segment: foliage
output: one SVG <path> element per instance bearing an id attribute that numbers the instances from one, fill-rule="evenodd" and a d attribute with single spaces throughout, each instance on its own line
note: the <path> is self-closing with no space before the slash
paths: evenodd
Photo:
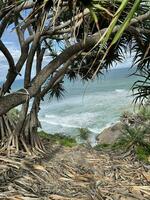
<path id="1" fill-rule="evenodd" d="M 144 121 L 150 121 L 150 105 L 146 105 L 148 106 L 142 106 L 140 109 L 138 114 L 140 118 L 141 117 Z"/>
<path id="2" fill-rule="evenodd" d="M 76 145 L 77 145 L 75 138 L 73 138 L 73 137 L 60 134 L 56 133 L 57 134 L 49 134 L 43 131 L 39 131 L 41 132 L 38 132 L 38 134 L 41 138 L 45 140 L 45 139 L 53 143 L 57 143 L 63 146 L 68 147 L 72 147 Z"/>
<path id="3" fill-rule="evenodd" d="M 19 118 L 19 110 L 14 108 L 15 109 L 10 110 L 8 113 L 8 114 L 12 120 L 13 119 L 15 121 L 17 121 Z"/>
<path id="4" fill-rule="evenodd" d="M 140 108 L 137 113 L 134 113 L 126 112 L 121 116 L 121 120 L 123 124 L 122 129 L 122 131 L 123 135 L 122 135 L 118 138 L 114 144 L 98 144 L 93 148 L 98 151 L 105 150 L 123 151 L 130 151 L 130 149 L 134 149 L 134 152 L 139 160 L 146 162 L 150 162 L 150 106 L 148 103 L 147 106 L 143 107 Z"/>
<path id="5" fill-rule="evenodd" d="M 118 147 L 121 146 L 126 149 L 126 150 L 132 146 L 145 145 L 144 136 L 144 134 L 146 134 L 148 130 L 146 129 L 148 128 L 142 127 L 130 127 L 126 125 L 124 127 L 124 133 L 122 137 L 118 140 L 117 144 L 114 145 L 117 146 L 118 144 Z"/>
<path id="6" fill-rule="evenodd" d="M 63 85 L 63 81 L 61 81 L 57 83 L 49 90 L 49 94 L 50 98 L 56 97 L 57 99 L 57 100 L 61 98 L 63 98 L 65 90 Z"/>
<path id="7" fill-rule="evenodd" d="M 79 132 L 79 137 L 83 140 L 88 140 L 90 133 L 90 131 L 86 128 L 80 128 L 78 129 L 80 133 Z"/>
<path id="8" fill-rule="evenodd" d="M 149 63 L 148 65 L 148 69 L 144 68 L 140 69 L 141 70 L 137 72 L 139 73 L 135 73 L 136 76 L 140 77 L 140 80 L 138 80 L 133 84 L 132 89 L 133 93 L 135 97 L 134 102 L 137 103 L 139 101 L 143 104 L 149 99 L 150 95 L 150 67 L 149 69 L 150 65 Z M 139 59 L 140 61 L 140 58 Z M 141 61 L 140 62 L 141 64 Z"/>
<path id="9" fill-rule="evenodd" d="M 138 146 L 136 149 L 136 154 L 138 159 L 147 163 L 149 163 L 150 161 L 149 157 L 150 159 L 150 146 L 149 144 L 149 148 L 145 148 L 142 146 Z"/>
<path id="10" fill-rule="evenodd" d="M 98 144 L 94 146 L 94 149 L 98 151 L 100 151 L 106 149 L 110 149 L 111 147 L 111 145 L 109 144 L 104 144 L 106 143 L 102 144 Z"/>
<path id="11" fill-rule="evenodd" d="M 128 150 L 132 147 L 134 147 L 136 153 L 138 158 L 140 159 L 147 160 L 150 155 L 150 134 L 149 130 L 150 124 L 150 106 L 146 105 L 148 106 L 142 107 L 141 107 L 138 113 L 131 116 L 137 119 L 131 123 L 127 124 L 125 123 L 124 127 L 123 128 L 123 133 L 124 133 L 112 147 L 113 149 L 117 149 Z M 139 117 L 139 121 L 137 124 L 137 120 Z"/>

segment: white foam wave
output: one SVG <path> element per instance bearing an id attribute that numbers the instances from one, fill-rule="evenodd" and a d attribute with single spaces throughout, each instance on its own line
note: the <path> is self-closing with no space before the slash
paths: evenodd
<path id="1" fill-rule="evenodd" d="M 50 115 L 46 114 L 45 116 L 40 118 L 40 121 L 55 126 L 59 127 L 72 128 L 90 127 L 96 119 L 98 117 L 98 113 L 89 113 L 85 112 L 87 113 L 81 113 L 69 115 L 62 116 L 54 115 Z M 97 133 L 97 130 L 93 130 L 91 129 L 90 131 Z"/>
<path id="2" fill-rule="evenodd" d="M 53 122 L 49 120 L 44 119 L 40 119 L 41 122 L 44 122 L 51 125 L 59 126 L 69 128 L 81 128 L 81 127 L 73 125 L 63 123 L 59 122 Z"/>
<path id="3" fill-rule="evenodd" d="M 123 89 L 116 89 L 115 92 L 120 93 L 127 92 L 127 90 Z"/>
<path id="4" fill-rule="evenodd" d="M 89 131 L 95 134 L 97 134 L 101 131 L 97 128 L 88 128 Z"/>

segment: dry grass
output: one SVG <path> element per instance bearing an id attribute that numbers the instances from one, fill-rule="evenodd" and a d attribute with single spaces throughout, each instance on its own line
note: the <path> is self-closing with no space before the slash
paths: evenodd
<path id="1" fill-rule="evenodd" d="M 126 199 L 133 200 L 137 199 L 142 200 L 150 199 L 150 165 L 144 165 L 135 160 L 135 156 L 131 153 L 124 155 L 117 155 L 111 152 L 98 152 L 94 150 L 79 146 L 77 147 L 70 148 L 55 146 L 47 154 L 44 158 L 18 158 L 14 157 L 12 158 L 0 157 L 0 199 L 13 200 L 62 200 L 99 200 L 103 199 L 112 200 L 124 200 Z"/>

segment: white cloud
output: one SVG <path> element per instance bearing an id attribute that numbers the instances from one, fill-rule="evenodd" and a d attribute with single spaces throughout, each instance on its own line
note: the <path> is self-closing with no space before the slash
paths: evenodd
<path id="1" fill-rule="evenodd" d="M 7 61 L 3 53 L 0 51 L 0 81 L 4 81 L 6 77 L 8 70 L 9 66 Z M 17 62 L 20 55 L 20 50 L 18 49 L 17 48 L 14 44 L 13 42 L 5 41 L 4 43 L 8 49 L 11 54 L 13 58 L 15 63 Z"/>

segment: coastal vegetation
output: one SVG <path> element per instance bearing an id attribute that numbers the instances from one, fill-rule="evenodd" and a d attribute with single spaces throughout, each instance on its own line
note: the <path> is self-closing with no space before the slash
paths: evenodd
<path id="1" fill-rule="evenodd" d="M 53 134 L 47 133 L 43 131 L 39 131 L 38 134 L 43 141 L 44 139 L 44 141 L 49 143 L 63 145 L 61 146 L 68 147 L 73 147 L 77 145 L 77 143 L 76 139 L 70 136 L 67 136 L 60 133 L 57 133 Z"/>
<path id="2" fill-rule="evenodd" d="M 108 150 L 117 151 L 128 152 L 132 151 L 138 159 L 143 161 L 147 163 L 150 163 L 150 105 L 145 106 L 147 107 L 142 107 L 135 113 L 124 113 L 121 117 L 122 127 L 121 125 L 120 131 L 122 132 L 121 136 L 118 137 L 114 143 L 110 144 L 105 143 L 97 144 L 94 148 L 97 150 Z M 112 134 L 112 138 L 114 133 L 115 136 L 115 132 Z"/>
<path id="3" fill-rule="evenodd" d="M 149 55 L 150 51 L 149 44 L 149 19 L 150 15 L 149 6 L 149 1 L 143 0 L 128 1 L 128 0 L 106 1 L 91 0 L 87 1 L 80 0 L 74 1 L 65 0 L 31 1 L 6 1 L 0 0 L 0 49 L 8 63 L 8 72 L 5 80 L 1 87 L 0 108 L 0 135 L 1 153 L 5 153 L 10 154 L 16 152 L 23 151 L 30 155 L 33 154 L 43 153 L 45 149 L 37 133 L 38 129 L 41 125 L 38 118 L 38 114 L 41 106 L 41 102 L 46 94 L 60 98 L 63 94 L 64 90 L 63 83 L 64 78 L 68 78 L 71 81 L 77 78 L 86 81 L 93 79 L 103 73 L 103 69 L 109 69 L 115 62 L 123 62 L 126 58 L 126 54 L 129 52 L 133 53 L 133 61 L 132 65 L 135 66 L 135 75 L 145 78 L 137 80 L 133 87 L 133 91 L 136 96 L 135 102 L 139 99 L 144 104 L 149 95 Z M 16 60 L 3 39 L 6 32 L 13 30 L 17 37 L 17 41 L 20 47 L 20 54 Z M 11 86 L 22 72 L 22 68 L 26 71 L 22 75 L 24 82 L 24 86 L 15 92 L 11 91 Z M 21 111 L 17 120 L 13 121 L 9 118 L 8 111 L 19 105 L 22 105 Z M 44 61 L 48 55 L 48 62 Z M 28 103 L 32 104 L 31 109 Z M 34 68 L 36 72 L 32 74 Z"/>
<path id="4" fill-rule="evenodd" d="M 88 140 L 91 133 L 87 128 L 80 128 L 79 131 L 79 138 L 82 140 L 87 141 Z"/>

